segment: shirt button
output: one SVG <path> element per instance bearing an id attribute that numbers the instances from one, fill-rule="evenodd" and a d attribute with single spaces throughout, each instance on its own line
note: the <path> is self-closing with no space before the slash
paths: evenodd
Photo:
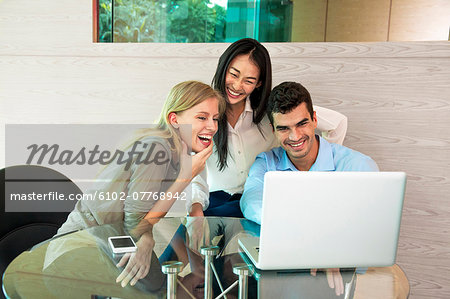
<path id="1" fill-rule="evenodd" d="M 242 174 L 245 172 L 243 171 L 239 172 Z"/>
<path id="2" fill-rule="evenodd" d="M 241 154 L 241 151 L 238 151 L 238 154 Z"/>

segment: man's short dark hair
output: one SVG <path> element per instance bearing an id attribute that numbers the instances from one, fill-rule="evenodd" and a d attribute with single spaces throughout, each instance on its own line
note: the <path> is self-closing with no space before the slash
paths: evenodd
<path id="1" fill-rule="evenodd" d="M 312 120 L 313 118 L 313 109 L 312 100 L 310 95 L 306 88 L 299 83 L 295 82 L 283 82 L 275 87 L 271 92 L 269 97 L 266 111 L 269 119 L 273 126 L 273 113 L 280 113 L 284 114 L 290 112 L 302 103 L 306 103 L 306 105 Z"/>

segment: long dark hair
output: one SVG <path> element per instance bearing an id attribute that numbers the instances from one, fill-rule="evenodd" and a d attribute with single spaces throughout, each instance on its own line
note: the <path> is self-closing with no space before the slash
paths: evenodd
<path id="1" fill-rule="evenodd" d="M 212 83 L 213 88 L 219 90 L 225 99 L 227 97 L 225 84 L 225 80 L 228 69 L 231 62 L 236 56 L 250 54 L 250 59 L 258 66 L 260 74 L 259 78 L 260 86 L 253 91 L 249 97 L 253 114 L 253 123 L 259 125 L 266 112 L 267 103 L 272 84 L 272 73 L 270 56 L 266 48 L 256 40 L 249 38 L 245 38 L 237 41 L 230 45 L 220 57 L 218 64 Z M 219 158 L 218 165 L 220 171 L 227 167 L 228 145 L 228 130 L 226 112 L 221 118 L 218 125 L 218 130 L 214 137 L 214 141 L 216 146 Z"/>

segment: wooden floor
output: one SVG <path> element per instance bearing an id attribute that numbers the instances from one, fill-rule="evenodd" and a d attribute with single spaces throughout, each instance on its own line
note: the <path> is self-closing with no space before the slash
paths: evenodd
<path id="1" fill-rule="evenodd" d="M 398 262 L 411 282 L 411 298 L 450 298 L 450 129 L 450 44 L 446 42 L 405 42 L 401 43 L 307 43 L 267 44 L 273 60 L 274 85 L 287 80 L 298 81 L 305 85 L 311 93 L 315 104 L 339 111 L 349 117 L 349 128 L 344 144 L 373 157 L 383 171 L 405 171 L 408 175 L 407 191 L 398 252 Z M 5 0 L 0 3 L 0 118 L 2 126 L 8 123 L 149 123 L 155 119 L 170 87 L 183 80 L 195 79 L 210 82 L 220 54 L 228 45 L 221 44 L 92 44 L 91 0 L 35 1 Z M 3 148 L 5 137 L 2 128 L 0 134 L 0 166 L 5 165 Z"/>

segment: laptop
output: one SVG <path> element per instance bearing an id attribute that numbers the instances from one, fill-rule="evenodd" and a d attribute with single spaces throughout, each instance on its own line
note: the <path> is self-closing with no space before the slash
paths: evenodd
<path id="1" fill-rule="evenodd" d="M 257 268 L 265 270 L 327 268 L 378 267 L 392 266 L 395 262 L 406 182 L 406 174 L 402 172 L 313 172 L 275 171 L 265 173 L 260 237 L 246 236 L 239 239 L 240 246 Z"/>

